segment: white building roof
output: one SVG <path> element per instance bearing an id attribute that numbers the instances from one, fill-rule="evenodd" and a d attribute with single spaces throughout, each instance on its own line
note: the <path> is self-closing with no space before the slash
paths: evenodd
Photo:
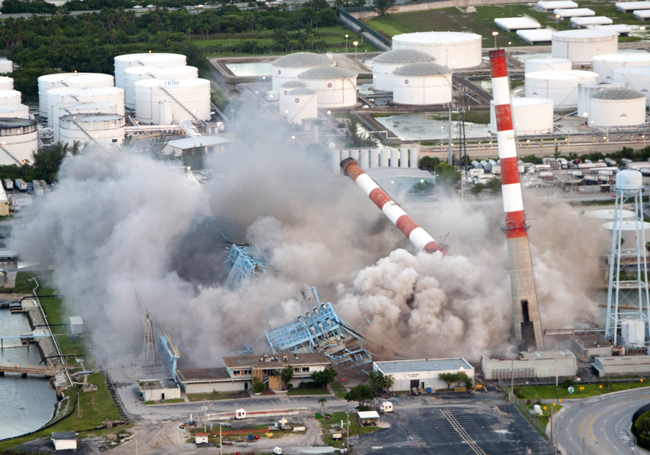
<path id="1" fill-rule="evenodd" d="M 301 79 L 322 80 L 333 79 L 356 78 L 358 74 L 348 70 L 342 68 L 336 67 L 316 67 L 305 71 L 299 74 L 297 78 Z"/>
<path id="2" fill-rule="evenodd" d="M 461 367 L 466 370 L 473 370 L 473 367 L 463 358 L 449 358 L 445 359 L 427 359 L 405 360 L 391 361 L 373 362 L 384 374 L 399 373 L 411 373 L 419 371 L 452 371 L 459 370 Z"/>
<path id="3" fill-rule="evenodd" d="M 397 41 L 401 42 L 418 43 L 434 43 L 438 44 L 482 41 L 482 36 L 474 33 L 460 32 L 452 32 L 446 31 L 444 32 L 418 32 L 401 34 L 393 37 L 393 42 Z"/>
<path id="4" fill-rule="evenodd" d="M 642 93 L 630 89 L 622 88 L 615 88 L 611 89 L 602 90 L 590 96 L 592 99 L 609 100 L 630 100 L 634 99 L 645 98 L 646 96 Z"/>
<path id="5" fill-rule="evenodd" d="M 424 52 L 411 49 L 396 49 L 381 54 L 374 59 L 374 63 L 389 64 L 408 64 L 413 63 L 434 62 L 435 58 L 429 54 Z"/>
<path id="6" fill-rule="evenodd" d="M 518 37 L 519 37 L 524 41 L 531 44 L 542 42 L 551 42 L 554 31 L 547 29 L 538 29 L 536 30 L 521 30 L 516 32 Z"/>
<path id="7" fill-rule="evenodd" d="M 77 316 L 71 316 L 70 318 L 69 316 L 70 324 L 73 325 L 83 325 L 83 321 L 81 317 Z"/>
<path id="8" fill-rule="evenodd" d="M 514 17 L 512 18 L 495 18 L 494 21 L 497 26 L 503 29 L 508 31 L 525 29 L 538 29 L 542 26 L 535 20 L 529 17 Z"/>
<path id="9" fill-rule="evenodd" d="M 571 23 L 577 26 L 602 25 L 611 25 L 613 22 L 613 20 L 607 17 L 603 16 L 593 16 L 591 17 L 574 17 L 570 19 Z"/>
<path id="10" fill-rule="evenodd" d="M 572 1 L 566 0 L 560 0 L 556 1 L 538 1 L 537 6 L 547 11 L 557 9 L 563 9 L 578 8 L 578 4 Z"/>
<path id="11" fill-rule="evenodd" d="M 559 15 L 562 18 L 568 17 L 589 16 L 595 16 L 595 12 L 588 8 L 577 8 L 575 9 L 555 9 L 554 12 L 555 15 Z"/>
<path id="12" fill-rule="evenodd" d="M 629 34 L 632 30 L 630 26 L 622 24 L 614 24 L 610 25 L 606 25 L 598 26 L 593 27 L 601 30 L 612 31 L 618 33 L 619 35 L 621 34 L 625 35 Z"/>
<path id="13" fill-rule="evenodd" d="M 379 414 L 375 411 L 358 411 L 357 414 L 358 415 L 360 419 L 379 419 Z"/>
<path id="14" fill-rule="evenodd" d="M 287 55 L 279 58 L 272 63 L 272 66 L 280 68 L 305 68 L 323 66 L 330 66 L 334 64 L 332 60 L 325 55 L 307 52 L 300 52 Z"/>
<path id="15" fill-rule="evenodd" d="M 629 11 L 646 10 L 650 10 L 650 1 L 633 1 L 629 2 L 619 2 L 615 3 L 615 7 L 620 10 L 625 12 Z"/>
<path id="16" fill-rule="evenodd" d="M 637 10 L 633 13 L 635 17 L 642 19 L 646 19 L 650 17 L 650 10 Z"/>
<path id="17" fill-rule="evenodd" d="M 224 144 L 232 142 L 232 140 L 219 136 L 198 136 L 198 137 L 179 139 L 168 142 L 168 146 L 184 150 L 199 147 L 211 146 Z"/>

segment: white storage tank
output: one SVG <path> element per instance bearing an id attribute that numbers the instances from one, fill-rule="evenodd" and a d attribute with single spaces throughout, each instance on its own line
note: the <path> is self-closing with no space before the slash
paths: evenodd
<path id="1" fill-rule="evenodd" d="M 74 104 L 63 103 L 52 106 L 51 110 L 52 114 L 50 120 L 53 133 L 53 141 L 57 143 L 60 139 L 60 118 L 67 115 L 94 114 L 100 113 L 111 114 L 118 114 L 118 105 L 114 103 L 84 103 Z"/>
<path id="2" fill-rule="evenodd" d="M 317 91 L 318 108 L 330 108 L 349 107 L 354 106 L 357 102 L 357 73 L 337 67 L 317 67 L 298 74 L 298 80 L 305 83 L 313 90 Z"/>
<path id="3" fill-rule="evenodd" d="M 290 91 L 297 88 L 309 88 L 307 84 L 301 81 L 295 80 L 291 80 L 280 85 L 279 98 L 279 111 L 281 114 L 284 113 L 287 108 L 287 104 L 291 101 L 287 96 Z"/>
<path id="4" fill-rule="evenodd" d="M 210 120 L 211 114 L 210 81 L 205 79 L 158 80 L 150 79 L 135 82 L 135 107 L 136 119 L 145 124 L 169 124 L 169 121 L 176 122 L 186 119 L 191 121 L 202 120 Z"/>
<path id="5" fill-rule="evenodd" d="M 0 90 L 12 90 L 14 87 L 14 82 L 13 78 L 2 76 L 0 76 Z"/>
<path id="6" fill-rule="evenodd" d="M 551 99 L 537 98 L 513 97 L 511 103 L 513 126 L 515 134 L 520 136 L 529 135 L 545 134 L 553 132 L 553 102 Z M 491 132 L 497 134 L 497 129 L 494 105 L 494 100 L 490 102 L 491 125 Z"/>
<path id="7" fill-rule="evenodd" d="M 0 58 L 0 74 L 12 73 L 13 71 L 13 62 L 4 58 Z"/>
<path id="8" fill-rule="evenodd" d="M 105 87 L 113 87 L 114 83 L 114 78 L 110 75 L 99 73 L 56 73 L 42 76 L 38 78 L 39 102 L 39 115 L 44 118 L 48 116 L 48 90 L 59 88 L 82 88 Z"/>
<path id="9" fill-rule="evenodd" d="M 392 39 L 392 47 L 394 50 L 401 49 L 411 49 L 421 51 L 433 56 L 438 64 L 444 65 L 452 69 L 457 69 L 477 66 L 482 63 L 482 37 L 476 33 L 453 32 L 419 32 L 396 35 Z"/>
<path id="10" fill-rule="evenodd" d="M 620 53 L 601 55 L 595 56 L 593 60 L 593 71 L 599 74 L 598 80 L 601 82 L 606 82 L 613 81 L 616 69 L 625 67 L 642 66 L 650 66 L 650 53 L 644 53 Z"/>
<path id="11" fill-rule="evenodd" d="M 452 99 L 452 89 L 451 70 L 444 66 L 433 63 L 416 63 L 403 66 L 395 70 L 393 81 L 393 101 L 398 104 L 413 105 L 428 105 L 449 103 Z"/>
<path id="12" fill-rule="evenodd" d="M 114 57 L 115 75 L 115 86 L 123 89 L 125 88 L 124 71 L 127 68 L 138 66 L 160 67 L 177 66 L 185 66 L 187 62 L 186 56 L 181 54 L 159 53 L 142 53 L 138 54 L 128 54 Z"/>
<path id="13" fill-rule="evenodd" d="M 597 29 L 583 29 L 579 30 L 568 30 L 554 33 L 552 37 L 552 57 L 557 58 L 566 58 L 570 60 L 575 64 L 590 64 L 595 56 L 599 55 L 616 53 L 618 50 L 618 33 L 613 31 L 609 31 Z"/>
<path id="14" fill-rule="evenodd" d="M 544 71 L 529 73 L 525 74 L 525 96 L 528 98 L 544 98 L 553 99 L 554 109 L 577 107 L 578 99 L 578 88 L 580 84 L 588 82 L 593 82 L 597 80 L 597 74 L 589 71 L 574 70 L 568 71 Z"/>
<path id="15" fill-rule="evenodd" d="M 0 90 L 0 105 L 5 104 L 21 104 L 22 98 L 21 92 L 14 90 Z"/>
<path id="16" fill-rule="evenodd" d="M 525 61 L 525 73 L 541 71 L 566 70 L 572 70 L 572 64 L 571 60 L 564 58 L 532 58 Z"/>
<path id="17" fill-rule="evenodd" d="M 191 66 L 178 66 L 174 67 L 133 67 L 124 69 L 125 99 L 125 106 L 128 108 L 135 108 L 135 82 L 139 80 L 153 79 L 160 80 L 169 80 L 192 79 L 198 78 L 198 68 Z"/>
<path id="18" fill-rule="evenodd" d="M 298 75 L 310 69 L 320 67 L 329 67 L 334 65 L 334 61 L 325 55 L 307 52 L 300 52 L 291 54 L 278 58 L 271 64 L 273 68 L 272 77 L 272 90 L 279 91 L 279 87 L 284 83 L 297 79 Z"/>
<path id="19" fill-rule="evenodd" d="M 124 90 L 116 87 L 104 87 L 100 88 L 89 88 L 83 89 L 61 88 L 48 91 L 48 103 L 47 101 L 48 116 L 52 116 L 52 106 L 59 104 L 100 103 L 112 103 L 117 105 L 117 113 L 121 115 L 125 115 L 124 100 Z M 53 126 L 49 118 L 48 118 L 48 125 Z"/>
<path id="20" fill-rule="evenodd" d="M 373 87 L 375 90 L 388 91 L 393 91 L 393 72 L 404 65 L 416 63 L 433 63 L 436 59 L 429 54 L 417 50 L 407 49 L 398 49 L 385 52 L 376 57 L 373 61 Z"/>
<path id="21" fill-rule="evenodd" d="M 628 318 L 621 319 L 621 337 L 626 346 L 640 347 L 644 346 L 646 337 L 645 334 L 645 323 L 640 320 Z"/>
<path id="22" fill-rule="evenodd" d="M 646 95 L 636 91 L 628 89 L 606 89 L 598 92 L 591 96 L 588 126 L 596 128 L 627 127 L 645 124 Z"/>
<path id="23" fill-rule="evenodd" d="M 33 153 L 37 152 L 38 148 L 38 139 L 37 122 L 29 119 L 15 119 L 5 118 L 0 120 L 0 165 L 10 165 L 14 164 L 21 165 L 24 159 L 33 164 Z"/>
<path id="24" fill-rule="evenodd" d="M 113 145 L 122 145 L 126 131 L 125 120 L 124 116 L 113 114 L 81 114 L 79 115 L 70 115 L 64 116 L 59 119 L 60 131 L 60 141 L 72 145 L 75 141 L 92 145 L 96 144 L 102 147 L 108 148 Z"/>
<path id="25" fill-rule="evenodd" d="M 297 88 L 290 91 L 287 96 L 286 110 L 282 113 L 286 116 L 287 123 L 301 126 L 303 119 L 316 118 L 318 117 L 318 104 L 316 91 L 306 88 Z"/>
<path id="26" fill-rule="evenodd" d="M 6 104 L 4 105 L 0 105 L 0 118 L 14 118 L 29 119 L 29 107 L 25 105 L 21 104 Z"/>
<path id="27" fill-rule="evenodd" d="M 597 82 L 588 82 L 579 85 L 578 94 L 578 103 L 577 116 L 585 118 L 589 118 L 590 101 L 590 97 L 594 94 L 602 90 L 616 88 L 626 88 L 626 85 L 620 82 L 613 81 L 611 82 Z"/>
<path id="28" fill-rule="evenodd" d="M 626 67 L 615 69 L 614 80 L 626 84 L 629 89 L 635 90 L 644 93 L 650 93 L 650 66 L 640 66 L 636 67 Z M 646 105 L 650 105 L 650 101 L 647 101 Z"/>

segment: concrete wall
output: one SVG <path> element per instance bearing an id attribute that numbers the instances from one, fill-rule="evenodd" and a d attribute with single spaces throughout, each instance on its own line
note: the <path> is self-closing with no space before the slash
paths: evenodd
<path id="1" fill-rule="evenodd" d="M 483 358 L 483 373 L 486 380 L 503 379 L 510 379 L 512 370 L 514 365 L 514 378 L 554 378 L 556 374 L 556 359 L 524 360 L 515 359 L 514 363 L 510 360 L 487 359 Z M 577 371 L 577 364 L 575 356 L 559 358 L 557 362 L 558 377 L 572 377 L 576 375 Z"/>
<path id="2" fill-rule="evenodd" d="M 573 338 L 571 344 L 571 349 L 581 361 L 586 362 L 593 362 L 595 357 L 611 357 L 613 354 L 612 350 L 612 346 L 594 347 L 584 348 Z"/>
<path id="3" fill-rule="evenodd" d="M 425 3 L 405 5 L 400 5 L 390 9 L 389 14 L 440 9 L 454 7 L 466 8 L 468 6 L 479 6 L 501 4 L 509 4 L 524 3 L 519 0 L 453 0 L 449 1 L 445 1 Z M 378 13 L 373 11 L 365 11 L 363 12 L 348 13 L 359 20 L 378 16 Z"/>
<path id="4" fill-rule="evenodd" d="M 144 401 L 158 401 L 181 398 L 181 393 L 180 386 L 176 388 L 168 388 L 148 390 L 142 390 Z"/>
<path id="5" fill-rule="evenodd" d="M 223 382 L 188 383 L 183 384 L 185 392 L 189 394 L 221 392 L 242 391 L 247 390 L 245 385 L 248 384 L 248 389 L 252 388 L 252 381 L 225 381 Z"/>
<path id="6" fill-rule="evenodd" d="M 605 377 L 635 375 L 646 375 L 650 373 L 650 359 L 647 359 L 649 363 L 636 363 L 638 362 L 621 364 L 616 363 L 612 364 L 607 364 L 604 360 L 606 359 L 596 357 L 592 365 L 598 372 L 598 377 Z M 614 357 L 617 361 L 619 358 Z"/>

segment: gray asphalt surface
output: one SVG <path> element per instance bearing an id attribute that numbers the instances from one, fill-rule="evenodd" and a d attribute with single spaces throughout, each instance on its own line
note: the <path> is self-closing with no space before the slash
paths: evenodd
<path id="1" fill-rule="evenodd" d="M 555 428 L 555 434 L 563 455 L 627 455 L 631 455 L 644 452 L 636 449 L 634 439 L 630 431 L 632 415 L 642 406 L 650 402 L 650 390 L 643 388 L 580 400 L 571 400 L 564 403 L 565 409 L 556 419 Z"/>

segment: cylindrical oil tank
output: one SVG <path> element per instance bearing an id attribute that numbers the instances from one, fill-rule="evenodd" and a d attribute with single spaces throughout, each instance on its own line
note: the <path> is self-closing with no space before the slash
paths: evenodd
<path id="1" fill-rule="evenodd" d="M 0 120 L 0 165 L 9 165 L 16 164 L 21 165 L 24 159 L 33 164 L 33 159 L 32 154 L 38 151 L 38 139 L 37 122 L 29 119 L 21 119 L 5 118 Z"/>
<path id="2" fill-rule="evenodd" d="M 650 66 L 639 66 L 635 67 L 626 67 L 615 69 L 614 80 L 626 84 L 628 88 L 637 91 L 644 93 L 650 93 Z M 648 99 L 646 104 L 650 106 L 650 101 Z"/>
<path id="3" fill-rule="evenodd" d="M 623 318 L 621 321 L 621 337 L 626 346 L 639 347 L 644 346 L 646 337 L 645 334 L 645 322 L 641 320 L 628 318 Z"/>
<path id="4" fill-rule="evenodd" d="M 393 101 L 398 104 L 413 105 L 426 105 L 441 104 L 450 102 L 452 98 L 452 89 L 451 70 L 444 66 L 433 63 L 416 63 L 403 66 L 394 71 L 393 86 Z"/>
<path id="5" fill-rule="evenodd" d="M 186 56 L 181 54 L 159 53 L 142 53 L 138 54 L 127 54 L 114 57 L 115 75 L 115 86 L 123 89 L 125 88 L 124 69 L 137 66 L 161 67 L 176 66 L 185 66 L 187 62 Z"/>
<path id="6" fill-rule="evenodd" d="M 318 103 L 316 91 L 305 88 L 298 88 L 290 91 L 287 96 L 287 107 L 288 113 L 285 113 L 288 124 L 302 125 L 303 119 L 314 118 L 318 118 Z"/>
<path id="7" fill-rule="evenodd" d="M 643 125 L 645 121 L 646 95 L 636 91 L 628 89 L 608 89 L 595 93 L 591 97 L 588 126 L 596 128 L 625 127 Z"/>
<path id="8" fill-rule="evenodd" d="M 6 104 L 4 105 L 0 105 L 0 118 L 12 118 L 29 119 L 29 107 L 25 105 L 21 104 Z"/>
<path id="9" fill-rule="evenodd" d="M 597 29 L 582 29 L 580 30 L 569 30 L 557 32 L 552 35 L 552 57 L 557 58 L 568 58 L 575 64 L 587 64 L 591 63 L 596 55 L 613 54 L 618 51 L 618 33 L 613 31 L 609 31 Z"/>
<path id="10" fill-rule="evenodd" d="M 594 57 L 593 62 L 593 71 L 599 74 L 598 82 L 609 82 L 614 80 L 615 70 L 619 68 L 638 66 L 650 66 L 650 53 L 619 53 L 600 55 Z"/>
<path id="11" fill-rule="evenodd" d="M 158 105 L 165 102 L 171 103 L 173 118 L 175 122 L 186 119 L 191 121 L 200 120 L 209 120 L 211 116 L 210 93 L 210 81 L 205 79 L 188 79 L 160 81 L 153 79 L 139 81 L 135 82 L 135 108 L 136 118 L 141 122 L 147 124 L 160 124 L 160 109 Z"/>
<path id="12" fill-rule="evenodd" d="M 135 107 L 135 81 L 150 79 L 163 80 L 198 79 L 198 68 L 191 66 L 176 66 L 174 67 L 133 67 L 124 69 L 125 99 L 125 106 L 131 109 Z"/>
<path id="13" fill-rule="evenodd" d="M 21 92 L 14 90 L 0 90 L 0 104 L 21 104 L 22 98 Z"/>
<path id="14" fill-rule="evenodd" d="M 528 135 L 547 134 L 553 132 L 553 103 L 552 99 L 538 98 L 513 97 L 511 100 L 512 118 L 515 135 L 523 136 Z M 490 102 L 491 125 L 491 132 L 496 134 L 497 129 L 494 105 L 494 100 Z"/>
<path id="15" fill-rule="evenodd" d="M 572 68 L 572 62 L 567 58 L 532 58 L 525 61 L 525 73 L 540 71 L 569 70 L 573 69 Z"/>
<path id="16" fill-rule="evenodd" d="M 64 116 L 59 119 L 60 131 L 60 141 L 72 145 L 75 141 L 92 145 L 96 144 L 102 147 L 107 148 L 113 145 L 119 145 L 123 142 L 126 130 L 125 121 L 124 116 L 115 114 L 80 114 L 78 115 L 70 115 Z"/>
<path id="17" fill-rule="evenodd" d="M 334 65 L 334 61 L 325 55 L 307 52 L 300 52 L 291 54 L 278 58 L 271 64 L 273 68 L 272 77 L 272 90 L 279 91 L 282 84 L 297 79 L 298 75 L 310 69 L 320 67 L 329 67 Z"/>
<path id="18" fill-rule="evenodd" d="M 307 84 L 301 81 L 295 80 L 291 80 L 280 85 L 279 98 L 279 110 L 280 114 L 286 114 L 287 106 L 292 100 L 288 97 L 288 93 L 292 90 L 298 88 L 309 88 Z"/>
<path id="19" fill-rule="evenodd" d="M 124 90 L 116 87 L 103 87 L 99 88 L 91 88 L 81 89 L 61 88 L 48 91 L 48 117 L 52 114 L 52 106 L 59 104 L 71 104 L 69 105 L 84 103 L 112 103 L 117 105 L 117 113 L 123 116 L 125 114 L 124 101 Z M 52 125 L 48 118 L 48 125 Z"/>
<path id="20" fill-rule="evenodd" d="M 554 108 L 557 109 L 576 107 L 578 100 L 578 88 L 580 84 L 588 82 L 593 82 L 597 80 L 597 74 L 589 71 L 575 70 L 568 71 L 544 71 L 529 73 L 525 74 L 525 96 L 528 98 L 547 98 L 553 100 Z"/>
<path id="21" fill-rule="evenodd" d="M 0 61 L 0 74 L 5 74 L 14 72 L 13 71 L 13 62 L 5 58 L 1 58 Z"/>
<path id="22" fill-rule="evenodd" d="M 13 78 L 10 77 L 0 76 L 0 90 L 13 90 L 14 86 L 14 82 Z"/>
<path id="23" fill-rule="evenodd" d="M 42 76 L 38 78 L 39 100 L 39 113 L 41 117 L 48 117 L 47 95 L 49 90 L 59 88 L 84 88 L 107 87 L 113 87 L 114 83 L 114 78 L 110 75 L 99 73 L 56 73 Z"/>
<path id="24" fill-rule="evenodd" d="M 429 54 L 421 51 L 410 49 L 397 49 L 381 54 L 373 60 L 373 89 L 380 91 L 393 91 L 393 74 L 395 70 L 407 64 L 420 63 L 433 63 L 436 59 Z"/>
<path id="25" fill-rule="evenodd" d="M 476 33 L 453 32 L 419 32 L 396 35 L 392 39 L 392 46 L 394 50 L 401 49 L 411 49 L 425 52 L 434 57 L 437 63 L 452 69 L 458 69 L 479 66 L 482 62 L 482 37 Z"/>
<path id="26" fill-rule="evenodd" d="M 60 118 L 67 115 L 94 114 L 100 113 L 111 114 L 118 114 L 118 105 L 114 103 L 82 103 L 76 104 L 62 103 L 51 106 L 52 115 L 49 120 L 53 133 L 53 141 L 57 143 L 60 139 Z"/>
<path id="27" fill-rule="evenodd" d="M 318 108 L 332 108 L 349 107 L 354 106 L 357 102 L 357 73 L 337 67 L 316 67 L 303 72 L 298 75 L 298 79 L 308 85 L 313 90 L 317 91 Z"/>
<path id="28" fill-rule="evenodd" d="M 626 88 L 626 84 L 617 81 L 605 82 L 600 82 L 588 82 L 579 85 L 578 94 L 578 103 L 577 116 L 585 118 L 589 118 L 590 97 L 594 94 L 602 90 L 616 88 Z"/>

